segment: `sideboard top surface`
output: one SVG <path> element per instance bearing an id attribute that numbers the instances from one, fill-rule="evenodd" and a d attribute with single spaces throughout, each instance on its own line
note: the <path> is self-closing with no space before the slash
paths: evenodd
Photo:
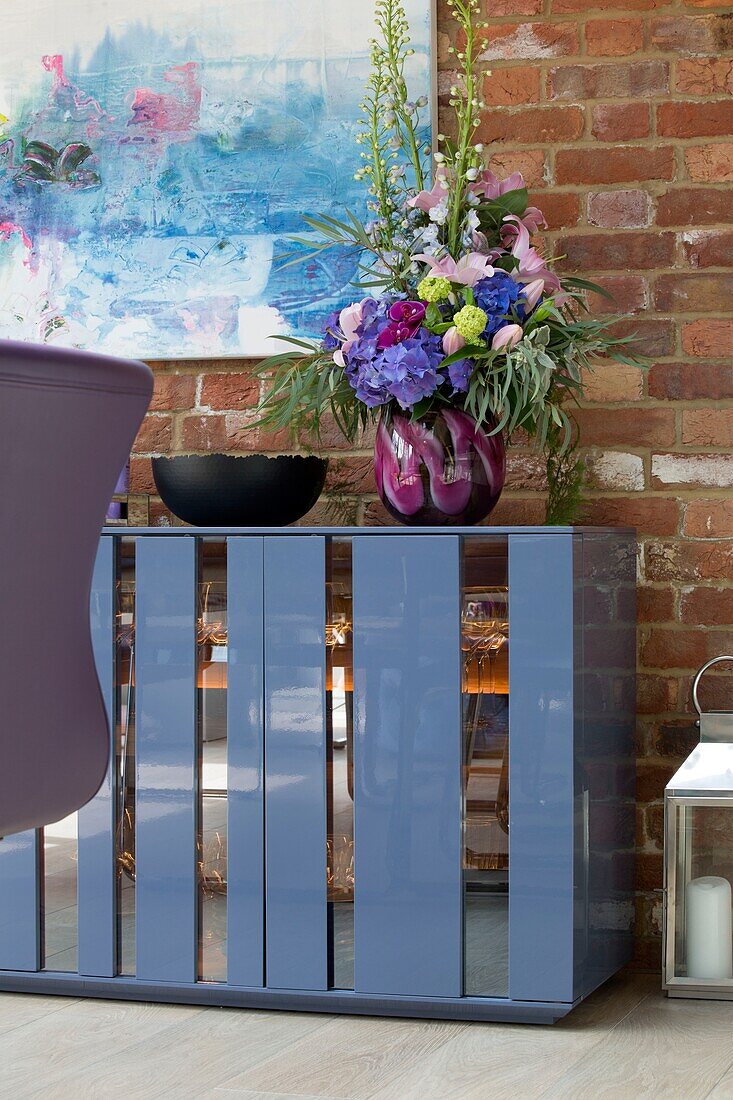
<path id="1" fill-rule="evenodd" d="M 631 527 L 567 526 L 493 526 L 447 527 L 370 526 L 330 527 L 326 526 L 310 527 L 303 526 L 277 527 L 137 527 L 113 526 L 103 528 L 102 534 L 120 537 L 136 536 L 173 536 L 218 537 L 254 535 L 281 536 L 294 536 L 311 535 L 347 538 L 356 536 L 385 535 L 448 535 L 492 537 L 499 535 L 536 535 L 599 534 L 636 536 L 636 529 Z"/>

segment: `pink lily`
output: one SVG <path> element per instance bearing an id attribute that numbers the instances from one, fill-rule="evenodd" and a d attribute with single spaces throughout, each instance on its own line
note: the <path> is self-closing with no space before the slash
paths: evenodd
<path id="1" fill-rule="evenodd" d="M 515 276 L 518 280 L 530 282 L 541 279 L 546 290 L 552 293 L 560 290 L 560 281 L 556 274 L 548 268 L 542 256 L 531 246 L 529 234 L 523 222 L 515 215 L 509 215 L 504 218 L 504 223 L 509 223 L 516 227 L 516 235 L 511 245 L 511 254 L 520 262 Z"/>
<path id="2" fill-rule="evenodd" d="M 476 252 L 471 252 L 461 258 L 456 262 L 451 256 L 447 255 L 438 260 L 433 256 L 421 254 L 412 258 L 424 261 L 430 265 L 432 275 L 446 278 L 453 283 L 473 287 L 481 278 L 490 277 L 495 273 L 488 257 Z"/>
<path id="3" fill-rule="evenodd" d="M 448 192 L 449 188 L 447 180 L 447 174 L 445 168 L 438 168 L 435 175 L 435 180 L 432 189 L 429 191 L 424 190 L 420 192 L 415 196 L 407 200 L 407 205 L 414 208 L 427 212 L 440 204 L 445 198 Z"/>
<path id="4" fill-rule="evenodd" d="M 501 327 L 495 334 L 492 340 L 491 346 L 492 350 L 509 350 L 515 346 L 523 337 L 523 330 L 521 326 L 517 324 L 509 324 Z"/>
<path id="5" fill-rule="evenodd" d="M 524 290 L 522 295 L 526 302 L 528 310 L 533 310 L 537 304 L 544 290 L 544 280 L 539 278 L 525 285 Z"/>
<path id="6" fill-rule="evenodd" d="M 530 234 L 536 233 L 541 228 L 547 228 L 547 223 L 542 211 L 535 207 L 528 207 L 522 218 L 518 219 L 528 232 Z M 515 225 L 505 223 L 502 229 L 502 236 L 504 239 L 515 235 L 518 231 Z"/>
<path id="7" fill-rule="evenodd" d="M 466 342 L 464 337 L 460 334 L 458 330 L 455 326 L 451 326 L 445 333 L 443 337 L 443 349 L 447 357 L 448 356 L 458 351 L 465 346 Z"/>
<path id="8" fill-rule="evenodd" d="M 521 173 L 515 172 L 502 181 L 490 170 L 486 169 L 481 173 L 476 181 L 469 186 L 470 192 L 489 201 L 493 200 L 510 191 L 520 189 L 526 185 Z"/>

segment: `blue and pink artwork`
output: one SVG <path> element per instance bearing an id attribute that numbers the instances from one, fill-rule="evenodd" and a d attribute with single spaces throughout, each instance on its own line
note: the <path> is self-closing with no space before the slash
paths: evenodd
<path id="1" fill-rule="evenodd" d="M 259 355 L 274 350 L 272 335 L 314 335 L 327 313 L 352 300 L 356 257 L 333 250 L 304 265 L 286 266 L 276 258 L 292 250 L 289 234 L 303 235 L 302 213 L 364 213 L 364 186 L 352 178 L 359 163 L 355 138 L 363 89 L 369 73 L 368 41 L 373 33 L 374 0 L 120 0 L 67 0 L 49 5 L 3 0 L 0 78 L 0 337 L 58 343 L 117 354 L 154 359 Z M 406 0 L 415 51 L 409 78 L 415 97 L 431 95 L 431 0 Z"/>

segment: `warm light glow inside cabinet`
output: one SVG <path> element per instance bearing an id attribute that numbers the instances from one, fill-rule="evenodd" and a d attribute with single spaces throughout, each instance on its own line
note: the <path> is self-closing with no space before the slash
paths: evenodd
<path id="1" fill-rule="evenodd" d="M 0 840 L 0 988 L 126 998 L 380 1014 L 549 1022 L 560 1017 L 630 959 L 633 918 L 635 633 L 635 542 L 632 532 L 613 529 L 294 529 L 279 531 L 115 530 L 101 538 L 90 605 L 95 654 L 110 718 L 112 765 L 99 795 L 71 819 L 40 832 Z"/>

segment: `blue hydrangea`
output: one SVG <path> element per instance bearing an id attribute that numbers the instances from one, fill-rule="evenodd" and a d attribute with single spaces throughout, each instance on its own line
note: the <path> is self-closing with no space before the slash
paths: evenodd
<path id="1" fill-rule="evenodd" d="M 432 395 L 444 379 L 437 371 L 444 358 L 441 338 L 422 328 L 411 338 L 383 349 L 378 348 L 377 341 L 382 330 L 389 322 L 388 311 L 392 303 L 389 299 L 365 302 L 362 323 L 357 331 L 357 338 L 345 355 L 346 368 L 345 373 L 359 400 L 371 408 L 395 399 L 404 409 L 409 408 L 423 398 Z"/>
<path id="2" fill-rule="evenodd" d="M 485 311 L 488 317 L 488 322 L 482 337 L 488 341 L 506 322 L 513 306 L 520 320 L 524 318 L 524 303 L 516 304 L 523 288 L 508 274 L 497 269 L 493 276 L 478 280 L 473 289 L 476 305 Z"/>
<path id="3" fill-rule="evenodd" d="M 469 387 L 469 380 L 475 366 L 474 361 L 469 359 L 462 359 L 449 364 L 447 369 L 448 375 L 454 392 L 467 392 Z"/>
<path id="4" fill-rule="evenodd" d="M 341 342 L 335 334 L 340 332 L 340 310 L 335 310 L 329 315 L 324 324 L 323 329 L 323 339 L 322 343 L 324 350 L 333 351 L 341 345 Z"/>

